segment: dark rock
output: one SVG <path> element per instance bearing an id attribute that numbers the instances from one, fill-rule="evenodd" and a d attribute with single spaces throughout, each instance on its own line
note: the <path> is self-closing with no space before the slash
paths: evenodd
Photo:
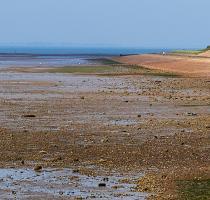
<path id="1" fill-rule="evenodd" d="M 157 80 L 156 79 L 155 83 L 161 83 L 161 81 Z"/>
<path id="2" fill-rule="evenodd" d="M 98 186 L 101 187 L 106 187 L 106 184 L 104 183 L 99 183 Z"/>
<path id="3" fill-rule="evenodd" d="M 28 118 L 35 118 L 36 116 L 32 114 L 26 114 L 28 115 L 23 115 L 23 117 Z"/>
<path id="4" fill-rule="evenodd" d="M 107 178 L 106 176 L 104 179 L 103 177 L 103 181 L 104 181 L 108 182 L 109 180 L 108 176 Z"/>
<path id="5" fill-rule="evenodd" d="M 79 173 L 79 169 L 75 169 L 71 172 L 75 173 Z"/>

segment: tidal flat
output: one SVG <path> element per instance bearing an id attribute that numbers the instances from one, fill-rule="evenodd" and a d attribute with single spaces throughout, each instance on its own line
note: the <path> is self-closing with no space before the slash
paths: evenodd
<path id="1" fill-rule="evenodd" d="M 2 69 L 0 73 L 0 131 L 1 135 L 0 146 L 0 170 L 1 186 L 0 195 L 3 199 L 9 197 L 17 197 L 22 199 L 53 198 L 88 199 L 92 198 L 125 199 L 172 199 L 185 198 L 179 193 L 186 194 L 185 190 L 199 186 L 195 181 L 198 180 L 202 183 L 210 178 L 209 168 L 210 164 L 210 123 L 209 110 L 210 95 L 209 91 L 210 85 L 209 79 L 204 77 L 187 77 L 168 72 L 163 72 L 139 67 L 108 63 L 100 67 L 95 66 L 55 67 L 28 67 Z M 42 185 L 38 185 L 43 178 L 47 182 L 46 190 L 42 192 L 39 188 L 46 187 Z M 14 184 L 19 183 L 29 186 L 23 189 Z M 94 184 L 84 186 L 85 180 Z M 64 187 L 58 186 L 56 182 L 62 183 Z M 37 165 L 41 172 L 36 173 Z M 206 197 L 209 198 L 209 193 L 205 193 Z M 186 181 L 192 181 L 193 185 Z M 38 189 L 34 190 L 34 184 Z"/>

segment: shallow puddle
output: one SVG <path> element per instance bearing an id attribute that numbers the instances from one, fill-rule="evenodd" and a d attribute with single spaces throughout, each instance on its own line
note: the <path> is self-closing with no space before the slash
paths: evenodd
<path id="1" fill-rule="evenodd" d="M 93 199 L 91 198 L 100 199 L 131 199 L 142 200 L 146 198 L 146 194 L 142 193 L 135 192 L 134 189 L 135 185 L 134 182 L 137 177 L 127 177 L 116 174 L 115 176 L 95 177 L 87 176 L 76 173 L 69 169 L 47 169 L 40 172 L 36 172 L 31 169 L 0 169 L 0 199 L 38 199 L 42 198 L 49 199 L 76 199 L 74 198 L 83 199 Z M 129 180 L 128 183 L 121 180 Z"/>
<path id="2" fill-rule="evenodd" d="M 116 120 L 112 120 L 108 123 L 112 125 L 123 126 L 133 125 L 137 124 L 137 121 L 129 119 L 120 119 Z"/>

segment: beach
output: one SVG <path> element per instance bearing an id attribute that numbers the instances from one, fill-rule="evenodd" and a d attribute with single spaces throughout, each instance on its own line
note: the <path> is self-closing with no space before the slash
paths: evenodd
<path id="1" fill-rule="evenodd" d="M 116 59 L 115 60 L 123 63 L 137 65 L 142 66 L 146 68 L 153 69 L 157 69 L 163 71 L 167 71 L 185 75 L 185 76 L 198 77 L 209 77 L 210 75 L 210 60 L 208 56 L 210 54 L 208 52 L 204 53 L 203 53 L 199 56 L 192 55 L 176 54 L 170 54 L 172 53 L 162 55 L 158 54 L 135 55 L 114 58 Z"/>
<path id="2" fill-rule="evenodd" d="M 78 65 L 74 63 L 70 66 L 62 65 L 51 66 L 47 63 L 43 66 L 8 66 L 0 68 L 0 164 L 3 176 L 0 185 L 0 199 L 12 198 L 31 199 L 100 199 L 176 199 L 189 194 L 182 188 L 189 187 L 188 181 L 196 181 L 200 184 L 210 179 L 210 150 L 209 146 L 210 130 L 210 101 L 209 58 L 181 55 L 144 54 L 106 58 L 94 64 L 88 63 Z M 47 181 L 44 186 L 41 182 L 42 178 Z M 61 183 L 63 187 L 58 186 L 56 182 Z M 17 187 L 18 183 L 26 186 Z M 21 174 L 24 174 L 26 178 L 22 178 Z"/>

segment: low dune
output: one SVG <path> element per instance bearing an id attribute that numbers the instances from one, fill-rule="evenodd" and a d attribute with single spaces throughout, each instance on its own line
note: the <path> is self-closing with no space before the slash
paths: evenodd
<path id="1" fill-rule="evenodd" d="M 138 65 L 144 67 L 151 69 L 159 69 L 157 70 L 172 72 L 189 76 L 197 76 L 210 77 L 210 57 L 203 58 L 199 57 L 193 57 L 170 55 L 145 54 L 143 55 L 138 55 L 124 56 L 115 58 L 115 60 L 126 64 Z M 210 56 L 210 51 L 208 53 Z"/>
<path id="2" fill-rule="evenodd" d="M 198 55 L 200 56 L 209 57 L 210 59 L 210 50 L 204 52 L 200 54 Z"/>

